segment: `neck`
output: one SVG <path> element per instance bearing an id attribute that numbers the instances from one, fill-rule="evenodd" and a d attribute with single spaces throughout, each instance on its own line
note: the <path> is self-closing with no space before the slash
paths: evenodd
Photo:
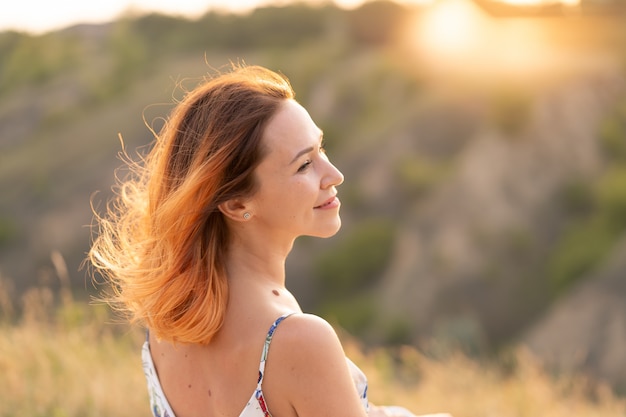
<path id="1" fill-rule="evenodd" d="M 229 282 L 253 280 L 260 283 L 264 282 L 270 285 L 284 288 L 285 284 L 285 264 L 287 256 L 291 249 L 293 242 L 287 245 L 275 245 L 267 241 L 255 241 L 249 239 L 245 240 L 235 237 L 230 244 L 227 256 L 226 265 L 226 270 Z"/>

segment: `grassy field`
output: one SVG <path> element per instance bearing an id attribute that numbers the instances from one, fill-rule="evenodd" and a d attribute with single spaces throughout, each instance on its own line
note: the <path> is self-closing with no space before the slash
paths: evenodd
<path id="1" fill-rule="evenodd" d="M 149 408 L 140 361 L 140 351 L 143 335 L 141 330 L 114 323 L 106 306 L 75 301 L 68 289 L 63 289 L 56 295 L 47 287 L 32 289 L 23 296 L 19 304 L 11 301 L 4 282 L 0 281 L 0 417 L 31 417 L 150 416 Z M 428 358 L 410 346 L 394 350 L 366 349 L 347 335 L 343 335 L 347 353 L 368 375 L 370 382 L 370 398 L 373 403 L 403 405 L 418 414 L 447 411 L 458 417 L 469 416 L 541 416 L 545 417 L 626 416 L 626 400 L 615 396 L 607 386 L 589 381 L 581 376 L 556 377 L 546 373 L 530 355 L 522 350 L 510 353 L 500 360 L 484 363 L 457 353 L 447 354 L 438 359 Z"/>

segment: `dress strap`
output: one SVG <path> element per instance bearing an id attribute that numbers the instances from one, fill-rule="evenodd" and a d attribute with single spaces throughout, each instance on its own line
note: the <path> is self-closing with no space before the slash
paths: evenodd
<path id="1" fill-rule="evenodd" d="M 296 313 L 295 312 L 291 312 L 282 315 L 272 324 L 267 334 L 262 353 L 259 368 L 259 374 L 257 386 L 259 388 L 261 387 L 264 376 L 265 365 L 269 350 L 271 340 L 276 329 L 279 324 L 286 318 Z"/>

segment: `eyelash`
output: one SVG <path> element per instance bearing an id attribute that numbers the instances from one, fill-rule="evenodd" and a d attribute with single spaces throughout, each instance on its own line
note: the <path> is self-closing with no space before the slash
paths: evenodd
<path id="1" fill-rule="evenodd" d="M 310 159 L 306 161 L 305 162 L 305 163 L 298 168 L 297 172 L 299 172 L 299 173 L 304 171 L 311 165 L 313 161 Z M 326 150 L 325 149 L 323 141 L 321 145 L 320 144 L 319 152 L 323 154 L 326 154 Z"/>

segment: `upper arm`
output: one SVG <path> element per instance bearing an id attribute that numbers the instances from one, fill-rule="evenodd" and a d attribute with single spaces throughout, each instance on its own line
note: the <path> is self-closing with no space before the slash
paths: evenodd
<path id="1" fill-rule="evenodd" d="M 283 328 L 276 335 L 276 339 L 272 343 L 268 360 L 270 371 L 266 372 L 266 382 L 271 382 L 271 396 L 281 395 L 281 402 L 287 401 L 298 417 L 365 417 L 367 413 L 361 403 L 349 370 L 343 349 L 333 328 L 324 320 L 315 316 L 305 314 L 291 317 L 282 324 Z M 269 392 L 265 390 L 269 405 L 273 402 Z"/>

